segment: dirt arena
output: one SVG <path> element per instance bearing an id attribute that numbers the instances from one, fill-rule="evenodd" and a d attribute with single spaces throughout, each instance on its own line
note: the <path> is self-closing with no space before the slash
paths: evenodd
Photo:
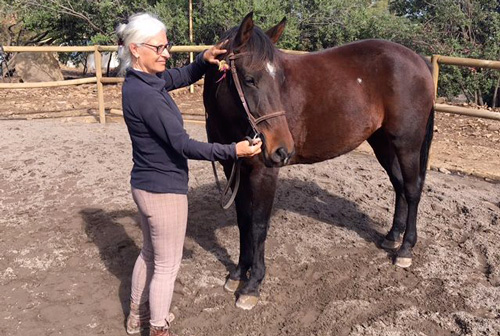
<path id="1" fill-rule="evenodd" d="M 181 336 L 209 335 L 252 336 L 316 335 L 321 336 L 391 336 L 500 335 L 500 122 L 437 113 L 432 158 L 432 169 L 428 174 L 419 213 L 419 237 L 412 268 L 405 270 L 391 266 L 391 255 L 376 246 L 391 225 L 394 197 L 387 176 L 366 148 L 321 164 L 286 167 L 282 169 L 266 250 L 267 275 L 262 286 L 261 301 L 252 311 L 242 311 L 234 307 L 234 296 L 223 291 L 224 278 L 238 259 L 238 237 L 234 208 L 224 212 L 218 205 L 218 196 L 209 162 L 190 161 L 189 221 L 183 261 L 176 286 L 173 304 L 173 330 Z M 122 122 L 100 124 L 83 122 L 83 118 L 30 120 L 48 111 L 82 111 L 88 115 L 95 115 L 95 85 L 47 90 L 0 90 L 0 145 L 2 158 L 0 162 L 0 285 L 2 296 L 0 308 L 0 335 L 126 335 L 124 328 L 132 268 L 141 246 L 141 235 L 137 222 L 137 211 L 130 194 L 131 146 L 125 126 Z M 203 113 L 199 93 L 192 96 L 177 94 L 176 100 L 186 115 Z M 119 108 L 119 87 L 106 87 L 107 108 Z M 186 128 L 193 138 L 205 139 L 204 126 L 199 123 L 186 123 Z M 471 172 L 481 177 L 467 176 Z"/>

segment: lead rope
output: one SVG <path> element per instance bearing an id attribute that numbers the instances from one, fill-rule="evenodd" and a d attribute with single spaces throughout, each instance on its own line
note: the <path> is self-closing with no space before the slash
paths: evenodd
<path id="1" fill-rule="evenodd" d="M 261 122 L 268 119 L 280 116 L 285 115 L 285 111 L 280 111 L 265 115 L 256 119 L 251 114 L 242 89 L 237 72 L 235 62 L 236 55 L 232 52 L 229 56 L 231 73 L 242 104 L 247 115 L 247 118 L 254 133 L 254 137 L 252 138 L 248 136 L 244 138 L 253 146 L 254 141 L 260 134 L 257 129 L 257 125 Z M 232 167 L 230 176 L 226 186 L 222 192 L 215 165 L 215 162 L 212 162 L 212 166 L 217 187 L 221 195 L 221 207 L 225 210 L 229 208 L 234 201 L 239 189 L 240 181 L 240 171 L 242 160 L 237 158 Z M 224 203 L 224 198 L 226 198 L 232 188 L 231 196 L 228 201 Z M 218 88 L 215 93 L 218 94 Z M 233 182 L 234 180 L 234 185 L 231 189 Z M 218 80 L 221 81 L 222 78 Z"/>
<path id="2" fill-rule="evenodd" d="M 224 189 L 222 190 L 215 163 L 214 161 L 211 162 L 214 175 L 216 182 L 217 187 L 221 195 L 220 202 L 221 207 L 226 210 L 231 206 L 234 201 L 239 189 L 240 181 L 240 171 L 242 159 L 237 158 L 234 162 L 232 167 L 230 176 Z M 253 139 L 247 136 L 245 139 L 249 141 L 250 145 L 253 145 L 255 137 Z M 231 191 L 231 195 L 225 203 L 224 200 L 228 196 L 230 189 Z M 234 182 L 234 186 L 231 188 L 231 186 Z"/>

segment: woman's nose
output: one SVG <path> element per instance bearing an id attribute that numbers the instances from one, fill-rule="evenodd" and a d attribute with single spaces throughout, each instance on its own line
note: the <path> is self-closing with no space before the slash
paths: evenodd
<path id="1" fill-rule="evenodd" d="M 168 59 L 172 56 L 171 55 L 167 49 L 166 48 L 162 51 L 161 56 L 162 56 Z"/>

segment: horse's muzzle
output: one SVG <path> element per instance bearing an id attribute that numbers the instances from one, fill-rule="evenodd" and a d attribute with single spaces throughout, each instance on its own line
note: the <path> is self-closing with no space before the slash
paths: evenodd
<path id="1" fill-rule="evenodd" d="M 288 152 L 285 147 L 280 147 L 272 153 L 269 158 L 269 160 L 265 160 L 265 162 L 266 166 L 271 167 L 281 167 L 286 165 L 289 163 L 290 159 L 294 154 L 295 151 Z"/>

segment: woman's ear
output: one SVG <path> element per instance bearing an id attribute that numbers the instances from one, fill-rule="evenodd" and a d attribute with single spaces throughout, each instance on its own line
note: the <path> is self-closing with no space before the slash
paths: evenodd
<path id="1" fill-rule="evenodd" d="M 137 44 L 133 43 L 130 43 L 129 45 L 129 49 L 131 53 L 134 57 L 139 58 L 140 54 L 139 56 L 138 48 Z"/>

